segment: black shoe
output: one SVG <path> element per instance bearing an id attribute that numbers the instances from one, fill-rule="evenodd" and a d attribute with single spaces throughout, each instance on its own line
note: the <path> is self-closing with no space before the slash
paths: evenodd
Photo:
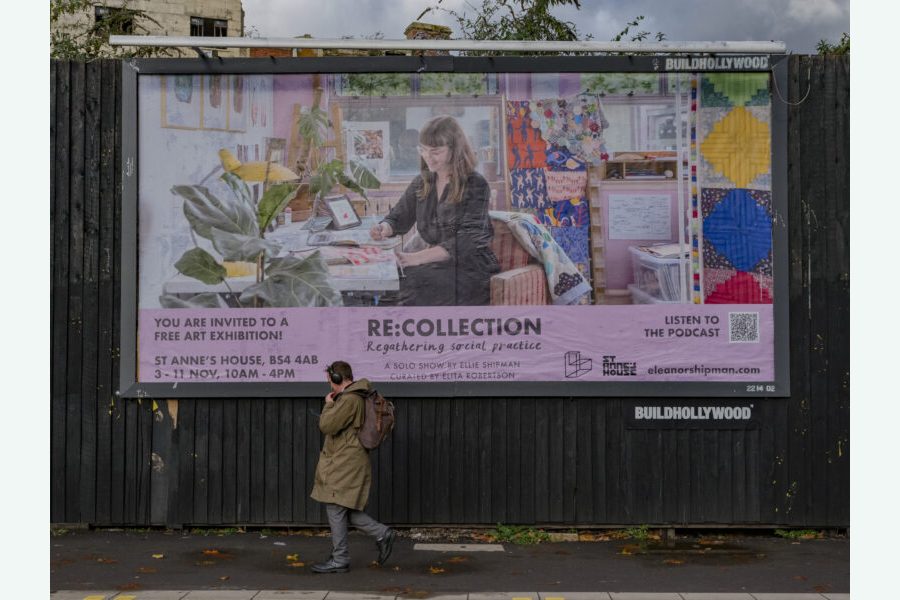
<path id="1" fill-rule="evenodd" d="M 321 563 L 315 564 L 311 567 L 311 570 L 316 573 L 344 573 L 349 571 L 349 564 L 340 564 L 335 562 L 333 558 L 331 558 L 326 561 Z"/>
<path id="2" fill-rule="evenodd" d="M 392 529 L 388 529 L 387 533 L 379 540 L 375 541 L 379 552 L 378 560 L 378 564 L 383 566 L 391 555 L 393 545 L 396 535 Z"/>

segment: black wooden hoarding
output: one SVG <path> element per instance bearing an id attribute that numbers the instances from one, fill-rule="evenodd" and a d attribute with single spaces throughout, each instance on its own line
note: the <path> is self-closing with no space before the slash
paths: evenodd
<path id="1" fill-rule="evenodd" d="M 529 397 L 404 398 L 393 439 L 372 456 L 376 477 L 369 510 L 380 519 L 397 524 L 423 524 L 688 525 L 846 527 L 849 520 L 849 58 L 790 57 L 788 90 L 775 90 L 789 105 L 788 159 L 790 280 L 791 397 L 752 400 Z M 112 60 L 83 63 L 59 61 L 51 63 L 51 204 L 52 259 L 51 338 L 51 522 L 101 525 L 324 524 L 320 506 L 308 498 L 320 439 L 315 420 L 320 398 L 121 399 L 116 396 L 122 272 L 119 268 L 122 164 L 121 63 Z M 707 421 L 645 420 L 637 414 L 663 414 L 664 409 L 706 410 L 712 407 L 748 407 L 752 417 L 732 426 Z"/>

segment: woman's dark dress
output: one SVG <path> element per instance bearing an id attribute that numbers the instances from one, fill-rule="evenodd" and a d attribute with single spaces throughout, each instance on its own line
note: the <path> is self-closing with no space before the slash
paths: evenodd
<path id="1" fill-rule="evenodd" d="M 415 224 L 422 239 L 429 245 L 439 245 L 446 250 L 450 258 L 445 261 L 405 268 L 405 278 L 401 280 L 400 304 L 418 306 L 445 305 L 485 305 L 490 303 L 490 276 L 499 271 L 498 261 L 490 247 L 493 233 L 488 213 L 490 190 L 488 183 L 480 174 L 473 172 L 468 176 L 461 201 L 455 204 L 446 201 L 447 187 L 440 202 L 437 197 L 436 187 L 432 185 L 429 195 L 421 201 L 418 196 L 424 182 L 421 175 L 414 179 L 398 202 L 384 219 L 397 235 L 406 234 Z"/>

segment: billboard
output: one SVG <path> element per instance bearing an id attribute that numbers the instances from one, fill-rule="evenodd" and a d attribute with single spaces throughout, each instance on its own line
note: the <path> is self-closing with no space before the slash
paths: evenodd
<path id="1" fill-rule="evenodd" d="M 662 59 L 658 57 L 465 58 L 444 56 L 295 59 L 138 60 L 124 66 L 123 220 L 122 394 L 172 397 L 279 396 L 319 393 L 327 363 L 344 360 L 390 395 L 478 395 L 664 396 L 787 395 L 786 111 L 775 86 L 784 89 L 785 61 L 773 56 Z"/>

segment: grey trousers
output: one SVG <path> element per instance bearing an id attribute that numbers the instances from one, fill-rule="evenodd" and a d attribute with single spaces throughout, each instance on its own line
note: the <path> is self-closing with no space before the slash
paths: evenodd
<path id="1" fill-rule="evenodd" d="M 389 528 L 385 525 L 375 520 L 365 512 L 326 502 L 326 509 L 333 543 L 332 558 L 335 563 L 345 565 L 350 563 L 350 557 L 348 539 L 348 528 L 349 524 L 378 540 L 386 534 Z"/>

